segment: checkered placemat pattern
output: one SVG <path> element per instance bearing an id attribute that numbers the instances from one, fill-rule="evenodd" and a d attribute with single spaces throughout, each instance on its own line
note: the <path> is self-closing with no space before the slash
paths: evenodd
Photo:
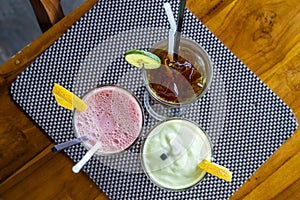
<path id="1" fill-rule="evenodd" d="M 289 108 L 254 74 L 211 33 L 190 11 L 186 10 L 183 25 L 183 35 L 198 42 L 209 54 L 214 64 L 214 76 L 212 84 L 207 94 L 189 108 L 184 117 L 200 124 L 210 137 L 214 147 L 214 161 L 230 169 L 233 173 L 233 181 L 229 183 L 209 175 L 197 186 L 192 189 L 182 192 L 168 192 L 157 187 L 151 183 L 141 169 L 139 155 L 141 143 L 147 131 L 158 122 L 146 113 L 143 134 L 137 143 L 127 152 L 119 155 L 108 157 L 94 157 L 82 168 L 98 186 L 112 199 L 228 199 L 284 141 L 290 137 L 297 126 L 297 122 Z M 72 112 L 57 105 L 51 91 L 54 83 L 58 83 L 80 96 L 90 88 L 103 84 L 116 84 L 131 90 L 142 102 L 145 89 L 138 69 L 131 66 L 124 60 L 124 53 L 129 49 L 148 49 L 156 42 L 167 37 L 169 26 L 166 14 L 163 8 L 163 1 L 145 0 L 137 1 L 133 0 L 109 1 L 100 1 L 62 36 L 33 62 L 17 79 L 10 88 L 14 99 L 37 124 L 57 143 L 61 143 L 75 137 L 72 126 Z M 87 150 L 79 144 L 65 150 L 69 157 L 78 163 Z M 174 13 L 178 13 L 179 6 L 176 0 L 170 1 Z"/>

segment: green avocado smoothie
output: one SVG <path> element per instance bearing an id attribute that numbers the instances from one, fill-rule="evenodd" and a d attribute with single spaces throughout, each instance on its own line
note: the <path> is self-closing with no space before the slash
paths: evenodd
<path id="1" fill-rule="evenodd" d="M 174 191 L 181 191 L 192 187 L 199 183 L 203 178 L 205 176 L 206 172 L 196 166 L 204 159 L 211 161 L 212 157 L 212 149 L 211 144 L 206 134 L 196 123 L 180 118 L 174 118 L 161 122 L 150 131 L 142 146 L 141 155 L 142 166 L 146 174 L 153 183 L 162 188 Z"/>

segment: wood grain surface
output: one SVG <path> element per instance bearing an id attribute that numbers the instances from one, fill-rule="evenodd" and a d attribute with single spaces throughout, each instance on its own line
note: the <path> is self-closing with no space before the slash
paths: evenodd
<path id="1" fill-rule="evenodd" d="M 41 29 L 44 33 L 46 31 L 63 18 L 64 16 L 63 10 L 61 5 L 60 0 L 30 0 L 30 2 L 38 22 Z"/>
<path id="2" fill-rule="evenodd" d="M 41 53 L 59 37 L 89 9 L 95 4 L 98 0 L 87 0 L 84 4 L 64 18 L 0 67 L 0 199 L 99 199 L 103 200 L 109 198 L 83 173 L 73 174 L 71 170 L 73 163 L 64 153 L 53 154 L 50 150 L 54 144 L 43 131 L 12 101 L 9 91 L 10 86 L 14 79 Z M 268 0 L 264 1 L 258 0 L 187 0 L 187 6 L 213 33 L 292 109 L 299 121 L 300 118 L 300 5 L 299 0 Z M 300 129 L 298 128 L 292 137 L 281 146 L 230 199 L 300 199 Z"/>

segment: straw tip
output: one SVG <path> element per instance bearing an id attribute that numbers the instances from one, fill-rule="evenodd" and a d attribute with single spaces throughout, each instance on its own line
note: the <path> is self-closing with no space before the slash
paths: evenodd
<path id="1" fill-rule="evenodd" d="M 72 171 L 75 173 L 79 173 L 80 169 L 80 168 L 75 165 L 75 166 L 72 167 Z"/>
<path id="2" fill-rule="evenodd" d="M 166 2 L 165 4 L 164 2 L 164 7 L 170 7 L 170 3 Z"/>
<path id="3" fill-rule="evenodd" d="M 54 153 L 58 151 L 58 150 L 55 146 L 53 147 L 52 147 L 51 151 Z"/>

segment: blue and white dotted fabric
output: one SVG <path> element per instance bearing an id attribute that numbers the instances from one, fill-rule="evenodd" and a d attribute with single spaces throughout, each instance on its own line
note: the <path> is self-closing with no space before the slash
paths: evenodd
<path id="1" fill-rule="evenodd" d="M 200 124 L 210 137 L 213 144 L 214 154 L 213 161 L 230 169 L 233 173 L 233 181 L 229 183 L 209 175 L 197 186 L 184 192 L 169 192 L 159 188 L 149 181 L 141 168 L 139 153 L 141 143 L 150 127 L 154 126 L 158 122 L 145 112 L 145 122 L 142 136 L 134 146 L 127 152 L 119 155 L 108 157 L 93 157 L 83 168 L 93 181 L 112 199 L 228 199 L 276 150 L 283 143 L 289 138 L 297 127 L 297 123 L 290 109 L 206 28 L 190 11 L 186 10 L 182 31 L 183 36 L 195 40 L 208 52 L 214 64 L 214 75 L 212 84 L 208 92 L 188 109 L 184 117 Z M 54 83 L 58 83 L 80 96 L 93 87 L 104 84 L 116 84 L 131 90 L 143 104 L 143 95 L 145 90 L 139 70 L 124 61 L 124 53 L 130 49 L 142 49 L 147 50 L 156 42 L 168 36 L 169 23 L 163 7 L 163 1 L 145 0 L 111 0 L 100 1 L 62 36 L 33 62 L 17 79 L 10 88 L 14 99 L 43 130 L 57 143 L 62 143 L 75 137 L 72 126 L 72 112 L 57 105 L 51 91 Z M 68 156 L 77 163 L 87 151 L 82 145 L 78 144 L 65 150 Z M 171 5 L 176 19 L 179 7 L 178 1 L 172 0 Z"/>

